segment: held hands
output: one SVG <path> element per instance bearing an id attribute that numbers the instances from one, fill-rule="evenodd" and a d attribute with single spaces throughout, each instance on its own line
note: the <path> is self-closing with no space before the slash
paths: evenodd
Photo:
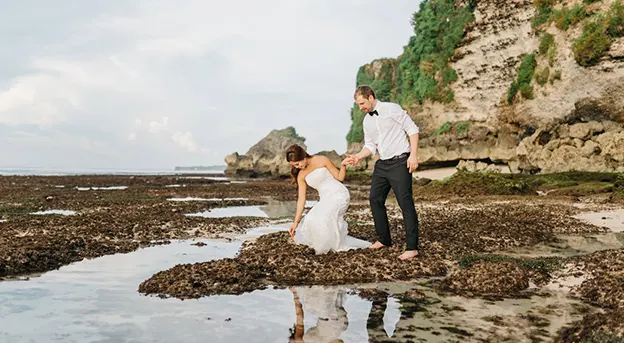
<path id="1" fill-rule="evenodd" d="M 416 156 L 410 154 L 410 155 L 407 160 L 407 168 L 408 168 L 410 173 L 411 173 L 418 168 L 418 162 Z"/>
<path id="2" fill-rule="evenodd" d="M 358 163 L 360 159 L 357 155 L 346 154 L 346 158 L 343 160 L 341 164 L 344 165 L 353 165 Z"/>

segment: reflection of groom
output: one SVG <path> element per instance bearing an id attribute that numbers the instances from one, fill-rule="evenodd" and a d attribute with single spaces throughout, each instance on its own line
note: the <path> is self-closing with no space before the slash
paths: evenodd
<path id="1" fill-rule="evenodd" d="M 361 111 L 367 113 L 363 121 L 365 144 L 363 148 L 359 153 L 348 157 L 353 164 L 379 151 L 380 159 L 375 163 L 370 190 L 370 204 L 378 240 L 370 248 L 376 249 L 392 245 L 385 202 L 391 188 L 402 211 L 406 235 L 407 250 L 398 257 L 403 260 L 409 259 L 418 255 L 418 218 L 415 208 L 412 194 L 412 172 L 418 167 L 417 154 L 419 129 L 405 111 L 397 104 L 377 100 L 373 89 L 368 86 L 360 86 L 355 91 L 354 98 Z"/>

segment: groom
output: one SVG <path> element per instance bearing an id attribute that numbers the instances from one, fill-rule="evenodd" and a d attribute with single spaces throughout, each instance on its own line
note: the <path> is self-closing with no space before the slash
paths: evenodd
<path id="1" fill-rule="evenodd" d="M 378 101 L 371 86 L 362 85 L 357 88 L 354 94 L 354 98 L 361 111 L 366 113 L 363 123 L 365 145 L 361 151 L 355 155 L 348 156 L 350 163 L 355 164 L 379 150 L 380 159 L 376 162 L 372 177 L 369 199 L 378 240 L 369 248 L 376 249 L 392 245 L 386 208 L 385 203 L 390 190 L 392 188 L 402 212 L 406 233 L 407 249 L 398 257 L 402 260 L 410 259 L 418 255 L 419 246 L 418 237 L 418 217 L 416 212 L 412 195 L 412 172 L 419 166 L 416 156 L 418 148 L 419 129 L 401 106 L 395 103 Z"/>

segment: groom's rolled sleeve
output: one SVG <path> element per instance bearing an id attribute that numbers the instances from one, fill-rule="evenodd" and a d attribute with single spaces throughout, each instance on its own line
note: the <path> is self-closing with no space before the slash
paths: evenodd
<path id="1" fill-rule="evenodd" d="M 419 133 L 419 128 L 410 117 L 407 113 L 401 106 L 397 104 L 394 109 L 393 113 L 398 122 L 400 123 L 403 130 L 410 136 Z"/>
<path id="2" fill-rule="evenodd" d="M 374 142 L 371 134 L 367 128 L 367 125 L 363 124 L 364 138 L 364 148 L 368 149 L 371 153 L 371 155 L 374 155 L 377 150 L 377 146 Z"/>

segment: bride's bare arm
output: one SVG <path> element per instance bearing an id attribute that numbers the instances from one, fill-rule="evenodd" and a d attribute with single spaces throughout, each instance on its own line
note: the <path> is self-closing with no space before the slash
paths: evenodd
<path id="1" fill-rule="evenodd" d="M 293 288 L 289 288 L 293 294 L 293 299 L 295 304 L 296 318 L 295 331 L 294 336 L 295 342 L 303 342 L 304 328 L 304 312 L 300 301 L 297 292 Z"/>
<path id="2" fill-rule="evenodd" d="M 323 161 L 325 167 L 329 170 L 333 177 L 342 182 L 345 178 L 346 174 L 346 166 L 345 164 L 341 164 L 340 170 L 336 167 L 330 159 L 324 156 L 321 157 L 323 157 L 322 161 Z"/>
<path id="3" fill-rule="evenodd" d="M 298 196 L 296 213 L 294 221 L 295 226 L 298 225 L 302 217 L 303 212 L 305 207 L 306 197 L 307 185 L 303 176 L 300 173 L 297 179 L 298 185 Z"/>

